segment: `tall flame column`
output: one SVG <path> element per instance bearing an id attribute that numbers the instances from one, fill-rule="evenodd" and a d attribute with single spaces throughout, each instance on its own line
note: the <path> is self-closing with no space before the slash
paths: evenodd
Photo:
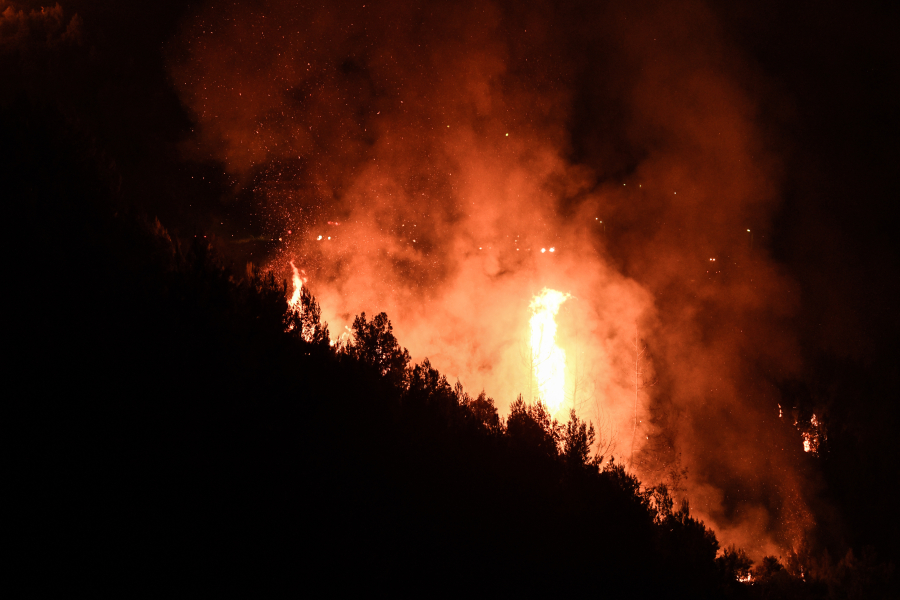
<path id="1" fill-rule="evenodd" d="M 563 302 L 570 298 L 570 294 L 550 289 L 545 287 L 541 293 L 533 298 L 530 307 L 532 314 L 530 321 L 531 339 L 531 364 L 533 380 L 537 387 L 539 400 L 544 403 L 552 414 L 556 413 L 562 406 L 565 394 L 565 376 L 566 358 L 565 351 L 556 345 L 557 326 L 555 318 Z"/>

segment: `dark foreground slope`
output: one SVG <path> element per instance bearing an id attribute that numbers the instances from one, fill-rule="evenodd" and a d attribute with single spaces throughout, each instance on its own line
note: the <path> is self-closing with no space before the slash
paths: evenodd
<path id="1" fill-rule="evenodd" d="M 19 557 L 42 573 L 31 586 L 144 595 L 279 590 L 340 592 L 355 589 L 485 592 L 585 591 L 613 597 L 648 597 L 662 592 L 679 597 L 817 597 L 844 588 L 824 582 L 805 583 L 770 561 L 754 572 L 760 584 L 746 587 L 735 580 L 751 566 L 734 552 L 717 559 L 718 541 L 685 507 L 675 508 L 664 488 L 645 490 L 613 460 L 589 457 L 591 430 L 575 418 L 560 426 L 540 407 L 517 402 L 506 422 L 500 420 L 491 400 L 450 386 L 429 364 L 411 366 L 384 316 L 356 319 L 352 343 L 335 350 L 317 322 L 314 299 L 306 297 L 303 317 L 286 309 L 284 284 L 256 272 L 232 273 L 218 264 L 202 239 L 174 240 L 157 224 L 136 216 L 115 193 L 115 169 L 55 111 L 21 102 L 3 113 L 0 128 L 8 158 L 3 162 L 4 193 L 16 230 L 8 328 L 13 354 L 10 402 L 22 409 L 21 438 L 11 462 L 25 502 L 19 514 L 27 535 Z M 877 595 L 881 574 L 862 582 Z"/>

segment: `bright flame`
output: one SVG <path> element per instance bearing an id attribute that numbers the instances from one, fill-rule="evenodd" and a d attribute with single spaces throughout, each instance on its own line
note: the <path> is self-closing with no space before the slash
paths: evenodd
<path id="1" fill-rule="evenodd" d="M 544 288 L 540 295 L 534 297 L 530 305 L 532 316 L 530 320 L 531 334 L 531 352 L 532 374 L 538 389 L 538 397 L 547 407 L 552 414 L 557 412 L 563 404 L 565 389 L 565 373 L 566 359 L 565 352 L 556 345 L 557 326 L 555 318 L 562 303 L 571 296 L 567 293 Z"/>
<path id="2" fill-rule="evenodd" d="M 301 296 L 303 284 L 306 280 L 300 276 L 300 272 L 295 265 L 293 261 L 289 261 L 293 272 L 292 283 L 293 281 L 293 290 L 289 305 L 292 310 L 300 311 L 302 310 L 301 301 Z"/>

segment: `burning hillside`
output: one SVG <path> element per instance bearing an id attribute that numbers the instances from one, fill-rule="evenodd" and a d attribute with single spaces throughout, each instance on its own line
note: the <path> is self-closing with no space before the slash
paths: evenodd
<path id="1" fill-rule="evenodd" d="M 84 539 L 117 548 L 114 563 L 196 562 L 195 540 L 227 536 L 264 513 L 279 532 L 313 490 L 322 490 L 321 546 L 339 545 L 356 570 L 401 529 L 395 552 L 449 539 L 470 550 L 477 533 L 483 566 L 506 555 L 514 572 L 536 573 L 530 548 L 567 545 L 555 573 L 623 566 L 680 589 L 723 582 L 765 596 L 783 584 L 821 595 L 880 587 L 891 571 L 869 548 L 898 561 L 890 495 L 873 493 L 896 460 L 900 271 L 894 219 L 898 128 L 892 7 L 820 3 L 596 2 L 337 2 L 303 6 L 280 0 L 129 3 L 69 0 L 45 7 L 34 0 L 0 0 L 0 170 L 13 244 L 14 353 L 13 377 L 34 409 L 32 444 L 16 461 L 48 504 L 54 548 L 68 525 L 83 524 L 76 555 L 91 556 Z M 357 525 L 371 533 L 369 549 L 346 544 Z M 121 547 L 168 548 L 158 556 L 132 556 Z M 266 534 L 246 547 L 280 547 Z M 540 519 L 576 524 L 563 532 Z M 328 528 L 345 522 L 343 539 Z"/>
<path id="2" fill-rule="evenodd" d="M 254 204 L 258 223 L 275 241 L 264 264 L 290 278 L 290 264 L 302 265 L 332 330 L 341 330 L 362 310 L 385 310 L 415 358 L 428 357 L 443 373 L 497 398 L 502 411 L 520 392 L 559 410 L 565 406 L 565 381 L 589 381 L 593 397 L 576 408 L 585 419 L 599 410 L 609 418 L 609 431 L 634 433 L 633 469 L 647 480 L 665 480 L 673 470 L 687 470 L 686 491 L 696 510 L 727 538 L 757 553 L 795 544 L 811 525 L 797 465 L 803 455 L 799 441 L 767 423 L 777 394 L 767 372 L 792 373 L 801 367 L 789 322 L 797 310 L 791 283 L 767 257 L 759 236 L 752 248 L 748 230 L 764 237 L 783 176 L 755 123 L 756 97 L 742 83 L 753 70 L 719 34 L 713 17 L 697 5 L 668 10 L 593 9 L 582 14 L 583 26 L 562 31 L 554 24 L 573 21 L 572 7 L 483 4 L 338 3 L 319 9 L 272 1 L 261 6 L 211 5 L 188 22 L 171 54 L 172 79 L 198 124 L 189 153 L 222 161 L 240 197 Z M 635 396 L 633 332 L 636 322 L 649 350 L 643 363 L 659 382 Z M 562 290 L 578 300 L 548 306 L 533 297 L 545 290 Z M 557 311 L 559 324 L 554 333 L 547 318 Z M 578 362 L 583 373 L 565 375 Z"/>

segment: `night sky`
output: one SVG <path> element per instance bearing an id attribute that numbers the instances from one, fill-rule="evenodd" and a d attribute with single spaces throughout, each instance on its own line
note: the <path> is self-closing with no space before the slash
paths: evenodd
<path id="1" fill-rule="evenodd" d="M 250 262 L 289 279 L 291 259 L 303 266 L 334 333 L 361 311 L 388 310 L 401 343 L 468 387 L 495 395 L 502 412 L 516 393 L 514 317 L 541 287 L 566 287 L 577 299 L 559 327 L 587 331 L 586 361 L 598 365 L 596 396 L 607 398 L 610 423 L 627 422 L 628 347 L 636 326 L 649 349 L 656 386 L 642 396 L 642 414 L 648 422 L 637 470 L 646 479 L 661 478 L 675 456 L 688 471 L 685 494 L 722 539 L 757 553 L 778 553 L 806 536 L 826 545 L 867 546 L 896 560 L 894 505 L 887 491 L 897 476 L 900 269 L 895 216 L 900 131 L 896 8 L 867 3 L 792 2 L 480 3 L 335 2 L 323 7 L 282 2 L 119 2 L 71 0 L 43 10 L 38 2 L 0 2 L 0 108 L 9 113 L 23 100 L 60 111 L 67 127 L 88 138 L 122 202 L 186 239 L 204 235 L 239 272 Z M 816 456 L 803 452 L 802 437 L 814 413 L 827 431 Z M 559 248 L 553 265 L 536 253 L 540 246 Z M 14 260 L 29 263 L 28 246 L 18 248 Z"/>

